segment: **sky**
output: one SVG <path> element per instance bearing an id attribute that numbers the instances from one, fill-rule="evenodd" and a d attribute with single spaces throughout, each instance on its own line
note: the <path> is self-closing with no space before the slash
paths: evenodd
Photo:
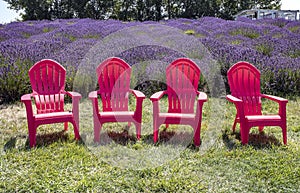
<path id="1" fill-rule="evenodd" d="M 18 19 L 20 19 L 19 13 L 18 13 L 15 11 L 11 10 L 8 8 L 8 4 L 2 0 L 0 0 L 0 23 L 2 24 L 7 23 L 11 23 L 9 22 L 15 21 Z M 281 10 L 300 10 L 300 0 L 281 0 L 282 4 Z"/>

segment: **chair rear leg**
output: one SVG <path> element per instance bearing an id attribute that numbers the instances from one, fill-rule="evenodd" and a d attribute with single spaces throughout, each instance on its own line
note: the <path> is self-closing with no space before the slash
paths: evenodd
<path id="1" fill-rule="evenodd" d="M 235 132 L 235 130 L 237 122 L 237 114 L 236 117 L 234 121 L 234 123 L 232 127 L 232 131 Z"/>
<path id="2" fill-rule="evenodd" d="M 68 122 L 65 122 L 64 125 L 64 130 L 67 131 L 68 129 Z"/>

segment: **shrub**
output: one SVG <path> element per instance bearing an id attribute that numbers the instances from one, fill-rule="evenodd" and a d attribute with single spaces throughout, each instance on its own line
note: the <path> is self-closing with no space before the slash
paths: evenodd
<path id="1" fill-rule="evenodd" d="M 0 104 L 5 103 L 7 103 L 20 100 L 20 98 L 23 94 L 28 93 L 29 93 L 31 89 L 29 81 L 28 71 L 30 68 L 32 64 L 32 62 L 28 60 L 23 60 L 23 61 L 19 59 L 13 64 L 15 65 L 8 65 L 6 61 L 4 59 L 0 59 Z"/>

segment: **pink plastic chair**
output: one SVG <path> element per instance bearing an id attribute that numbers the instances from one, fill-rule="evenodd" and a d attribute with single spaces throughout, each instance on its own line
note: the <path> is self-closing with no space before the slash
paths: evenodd
<path id="1" fill-rule="evenodd" d="M 123 122 L 134 123 L 136 127 L 136 135 L 138 139 L 140 139 L 141 133 L 142 107 L 143 100 L 145 99 L 145 95 L 139 91 L 130 89 L 130 82 L 131 68 L 126 62 L 119 58 L 113 57 L 114 58 L 109 58 L 101 63 L 97 68 L 96 71 L 98 79 L 99 89 L 98 91 L 93 91 L 89 93 L 89 98 L 91 99 L 93 108 L 94 134 L 94 142 L 100 142 L 100 132 L 103 124 L 110 122 Z M 128 103 L 129 93 L 133 94 L 136 98 L 136 107 L 135 111 L 129 111 L 128 107 Z M 99 111 L 98 102 L 98 94 L 101 98 L 102 104 L 102 112 Z"/>
<path id="2" fill-rule="evenodd" d="M 175 124 L 190 125 L 194 130 L 194 142 L 195 146 L 200 146 L 200 135 L 202 115 L 202 109 L 203 105 L 207 100 L 207 96 L 205 93 L 197 91 L 200 75 L 200 68 L 192 61 L 186 58 L 179 58 L 173 62 L 167 67 L 166 72 L 166 76 L 167 90 L 158 92 L 152 95 L 150 98 L 153 104 L 153 139 L 155 144 L 158 140 L 159 128 L 161 124 L 166 124 L 167 129 L 169 124 Z M 168 95 L 168 113 L 160 112 L 159 105 L 159 101 L 164 95 Z M 197 102 L 196 112 L 194 112 L 194 105 L 198 95 Z"/>
<path id="3" fill-rule="evenodd" d="M 231 95 L 226 96 L 227 100 L 234 103 L 236 107 L 237 111 L 236 117 L 233 125 L 232 130 L 234 131 L 237 123 L 240 123 L 240 132 L 242 144 L 247 144 L 249 139 L 250 128 L 258 125 L 260 133 L 263 130 L 264 126 L 278 126 L 282 128 L 283 139 L 283 143 L 286 144 L 287 142 L 287 135 L 286 112 L 286 105 L 288 102 L 288 100 L 278 97 L 269 95 L 261 94 L 260 91 L 260 71 L 256 67 L 249 63 L 245 62 L 238 62 L 229 69 L 227 73 L 228 81 L 231 91 Z M 279 105 L 279 110 L 278 114 L 274 115 L 262 115 L 261 98 L 269 99 L 278 103 Z"/>
<path id="4" fill-rule="evenodd" d="M 64 90 L 65 84 L 66 71 L 65 68 L 55 61 L 48 59 L 39 61 L 30 68 L 29 73 L 30 81 L 33 92 L 30 94 L 26 94 L 21 97 L 21 101 L 25 104 L 26 109 L 28 126 L 30 147 L 34 147 L 36 144 L 36 134 L 38 126 L 46 124 L 59 123 L 64 123 L 65 130 L 69 129 L 68 128 L 68 122 L 72 122 L 74 129 L 75 139 L 79 139 L 79 101 L 81 97 L 80 93 L 72 92 L 68 92 Z M 64 99 L 65 95 L 69 95 L 72 99 L 72 111 L 64 111 Z M 33 111 L 32 102 L 32 98 L 34 99 L 37 111 L 35 114 Z"/>

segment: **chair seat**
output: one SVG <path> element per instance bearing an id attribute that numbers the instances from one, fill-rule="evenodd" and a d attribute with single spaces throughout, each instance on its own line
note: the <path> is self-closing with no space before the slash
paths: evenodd
<path id="1" fill-rule="evenodd" d="M 47 113 L 39 114 L 35 115 L 35 119 L 38 121 L 39 120 L 56 119 L 65 118 L 63 119 L 68 118 L 72 118 L 73 116 L 72 112 L 55 112 L 51 113 Z"/>
<path id="2" fill-rule="evenodd" d="M 273 122 L 281 121 L 281 117 L 278 115 L 249 115 L 244 117 L 249 121 L 247 122 L 255 122 L 259 121 L 264 122 L 264 121 Z"/>
<path id="3" fill-rule="evenodd" d="M 111 112 L 101 112 L 99 113 L 101 117 L 106 117 L 104 118 L 113 117 L 120 117 L 118 118 L 125 117 L 133 117 L 134 113 L 135 112 L 127 111 L 115 111 Z"/>
<path id="4" fill-rule="evenodd" d="M 189 114 L 173 113 L 159 113 L 159 117 L 164 118 L 180 119 L 193 119 L 195 118 L 195 114 Z"/>

